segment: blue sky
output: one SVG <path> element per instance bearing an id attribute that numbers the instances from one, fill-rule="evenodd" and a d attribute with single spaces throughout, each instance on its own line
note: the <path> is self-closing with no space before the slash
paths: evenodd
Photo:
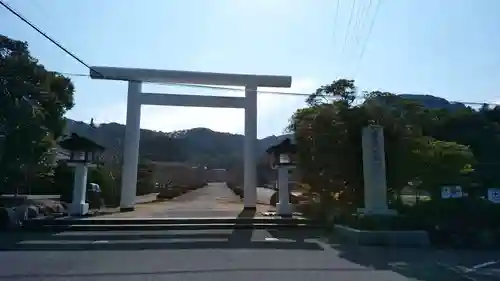
<path id="1" fill-rule="evenodd" d="M 275 74 L 293 76 L 292 92 L 309 93 L 319 86 L 340 77 L 354 78 L 360 89 L 413 93 L 428 93 L 454 100 L 485 102 L 500 102 L 499 86 L 500 82 L 500 1 L 493 0 L 355 0 L 351 26 L 347 29 L 353 3 L 349 0 L 121 0 L 15 0 L 4 0 L 89 64 L 94 65 L 238 73 Z M 169 131 L 197 127 L 207 127 L 215 130 L 239 133 L 243 132 L 243 111 L 239 109 L 225 109 L 143 106 L 141 128 Z M 86 77 L 73 77 L 76 88 L 76 106 L 66 115 L 76 120 L 125 123 L 126 82 L 92 80 Z M 4 9 L 0 7 L 0 33 L 29 43 L 33 55 L 50 70 L 72 73 L 89 73 L 87 69 L 53 45 Z M 292 113 L 304 105 L 304 97 L 259 94 L 258 137 L 281 133 Z M 158 92 L 221 95 L 243 95 L 239 92 L 226 92 L 148 85 L 144 89 Z M 370 37 L 367 33 L 379 1 L 380 4 Z M 339 17 L 335 21 L 335 12 L 339 1 Z M 366 43 L 366 48 L 362 58 L 361 53 Z"/>

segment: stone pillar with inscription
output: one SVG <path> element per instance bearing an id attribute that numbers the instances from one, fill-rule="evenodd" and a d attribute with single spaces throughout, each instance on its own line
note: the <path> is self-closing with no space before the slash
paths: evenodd
<path id="1" fill-rule="evenodd" d="M 386 174 L 385 157 L 384 140 L 383 127 L 376 125 L 370 125 L 362 129 L 362 136 L 363 167 L 364 181 L 364 208 L 360 209 L 361 213 L 372 215 L 393 215 L 397 213 L 393 210 L 390 210 L 387 205 L 387 191 Z"/>

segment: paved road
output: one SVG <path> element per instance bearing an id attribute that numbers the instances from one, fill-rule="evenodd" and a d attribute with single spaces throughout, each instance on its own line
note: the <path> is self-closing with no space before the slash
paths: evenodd
<path id="1" fill-rule="evenodd" d="M 171 200 L 161 202 L 136 205 L 136 211 L 127 213 L 119 213 L 103 216 L 103 218 L 112 217 L 162 217 L 174 217 L 178 218 L 183 217 L 235 217 L 239 215 L 243 209 L 243 201 L 229 189 L 225 183 L 209 183 L 207 186 L 190 192 Z M 266 205 L 257 205 L 257 212 L 266 212 L 273 208 Z M 265 199 L 266 194 L 261 198 Z"/>
<path id="2" fill-rule="evenodd" d="M 476 281 L 487 280 L 485 274 L 493 275 L 492 280 L 500 278 L 500 268 L 495 264 L 487 264 L 500 257 L 500 252 L 472 252 L 420 250 L 410 249 L 354 248 L 342 244 L 328 242 L 321 238 L 320 233 L 312 230 L 202 230 L 67 232 L 55 234 L 0 234 L 0 280 L 108 280 L 187 280 L 220 281 L 233 280 L 374 280 L 392 281 L 413 280 L 438 281 L 475 279 L 465 279 L 465 272 L 469 269 L 468 277 L 479 277 Z M 242 209 L 241 200 L 223 184 L 210 184 L 205 187 L 166 202 L 139 205 L 136 212 L 116 214 L 148 217 L 217 216 L 236 216 Z"/>
<path id="3" fill-rule="evenodd" d="M 298 230 L 279 231 L 265 230 L 204 230 L 194 231 L 171 230 L 167 231 L 89 232 L 65 232 L 51 235 L 27 234 L 17 243 L 9 243 L 4 234 L 0 240 L 0 280 L 26 281 L 31 280 L 107 280 L 127 281 L 132 280 L 183 280 L 187 281 L 262 280 L 352 280 L 391 281 L 414 280 L 436 281 L 465 280 L 462 273 L 452 271 L 460 266 L 469 267 L 499 257 L 498 253 L 488 252 L 473 253 L 469 252 L 445 252 L 408 249 L 354 248 L 324 241 L 314 231 Z"/>

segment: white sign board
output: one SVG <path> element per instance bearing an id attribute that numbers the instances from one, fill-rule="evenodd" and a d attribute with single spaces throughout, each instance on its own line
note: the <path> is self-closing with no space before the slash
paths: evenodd
<path id="1" fill-rule="evenodd" d="M 500 203 L 500 188 L 489 188 L 488 191 L 488 200 L 489 200 L 494 203 Z"/>
<path id="2" fill-rule="evenodd" d="M 441 195 L 443 199 L 454 198 L 459 198 L 463 197 L 461 186 L 443 186 L 441 189 Z"/>

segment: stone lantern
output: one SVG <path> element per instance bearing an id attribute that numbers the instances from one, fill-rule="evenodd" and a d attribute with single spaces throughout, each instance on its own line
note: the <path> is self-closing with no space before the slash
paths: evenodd
<path id="1" fill-rule="evenodd" d="M 74 182 L 72 200 L 69 211 L 71 215 L 79 216 L 86 215 L 89 210 L 89 206 L 86 202 L 86 191 L 88 167 L 93 167 L 98 160 L 101 154 L 104 150 L 104 148 L 91 140 L 73 133 L 70 137 L 59 142 L 60 147 L 70 152 L 70 156 L 67 162 L 68 166 L 75 168 L 74 177 Z"/>
<path id="2" fill-rule="evenodd" d="M 266 151 L 268 155 L 271 168 L 277 170 L 277 179 L 276 183 L 278 191 L 279 199 L 276 206 L 278 215 L 283 216 L 291 216 L 293 213 L 293 206 L 290 202 L 289 189 L 289 172 L 296 167 L 295 161 L 297 149 L 296 145 L 292 144 L 291 140 L 287 138 L 277 145 L 269 147 Z"/>

